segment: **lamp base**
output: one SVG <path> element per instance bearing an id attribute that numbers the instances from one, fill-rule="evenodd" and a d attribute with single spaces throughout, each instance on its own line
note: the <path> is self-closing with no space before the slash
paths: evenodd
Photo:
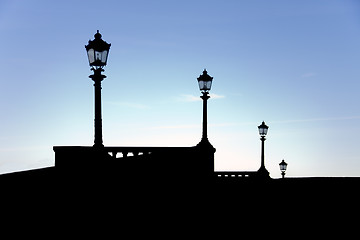
<path id="1" fill-rule="evenodd" d="M 261 166 L 257 172 L 257 177 L 262 179 L 266 179 L 270 178 L 270 176 L 268 170 L 264 167 L 266 166 Z"/>
<path id="2" fill-rule="evenodd" d="M 202 138 L 200 142 L 196 145 L 197 147 L 208 148 L 214 148 L 207 138 Z"/>

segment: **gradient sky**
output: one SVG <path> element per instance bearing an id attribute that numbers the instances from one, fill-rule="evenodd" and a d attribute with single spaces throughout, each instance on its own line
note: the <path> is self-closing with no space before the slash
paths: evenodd
<path id="1" fill-rule="evenodd" d="M 202 104 L 196 78 L 206 69 L 214 78 L 208 106 L 209 139 L 216 149 L 215 160 L 216 170 L 257 170 L 260 165 L 260 142 L 257 127 L 264 120 L 270 128 L 265 145 L 265 164 L 273 178 L 281 177 L 278 165 L 283 158 L 288 164 L 287 176 L 360 176 L 359 136 L 360 132 L 360 80 L 360 2 L 355 0 L 272 0 L 211 0 L 153 1 L 139 0 L 89 1 L 1 0 L 0 5 L 1 56 L 0 123 L 0 173 L 17 171 L 54 165 L 53 146 L 89 146 L 93 144 L 93 83 L 88 77 L 91 73 L 84 46 L 98 30 L 111 47 L 102 90 L 104 145 L 109 146 L 195 146 L 201 139 Z"/>

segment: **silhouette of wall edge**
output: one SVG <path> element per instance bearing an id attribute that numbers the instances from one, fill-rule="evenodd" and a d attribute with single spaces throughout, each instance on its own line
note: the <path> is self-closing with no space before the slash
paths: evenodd
<path id="1" fill-rule="evenodd" d="M 201 178 L 213 176 L 214 171 L 214 156 L 215 148 L 196 147 L 108 147 L 98 148 L 82 146 L 54 146 L 55 158 L 55 166 L 59 173 L 63 172 L 70 173 L 74 175 L 87 175 L 95 172 L 99 175 L 103 175 L 115 177 L 138 178 L 193 178 Z"/>

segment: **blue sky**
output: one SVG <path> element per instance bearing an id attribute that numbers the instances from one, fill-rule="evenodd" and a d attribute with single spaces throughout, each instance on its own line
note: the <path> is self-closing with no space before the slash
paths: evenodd
<path id="1" fill-rule="evenodd" d="M 109 146 L 195 146 L 201 138 L 202 105 L 196 79 L 205 67 L 214 79 L 208 105 L 209 139 L 216 148 L 215 163 L 217 170 L 257 170 L 260 165 L 260 143 L 257 127 L 263 120 L 270 126 L 265 146 L 265 163 L 272 177 L 280 177 L 278 164 L 283 158 L 288 164 L 287 176 L 360 176 L 359 136 L 360 132 L 359 86 L 360 67 L 360 5 L 359 1 L 343 0 L 294 1 L 276 0 L 226 1 L 222 0 L 162 1 L 83 1 L 3 0 L 0 4 L 1 57 L 0 122 L 0 173 L 55 165 L 52 146 L 88 146 L 93 144 L 93 83 L 88 77 L 91 73 L 84 46 L 98 30 L 111 46 L 102 92 L 104 145 Z"/>

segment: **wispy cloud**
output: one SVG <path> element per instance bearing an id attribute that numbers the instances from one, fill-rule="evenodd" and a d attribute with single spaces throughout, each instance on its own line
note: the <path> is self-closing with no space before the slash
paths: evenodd
<path id="1" fill-rule="evenodd" d="M 199 124 L 179 124 L 177 125 L 169 125 L 161 126 L 151 127 L 151 129 L 186 129 L 199 128 L 202 126 Z"/>
<path id="2" fill-rule="evenodd" d="M 150 109 L 150 106 L 144 104 L 129 102 L 123 102 L 109 101 L 104 102 L 107 104 L 119 106 L 128 108 L 143 109 Z"/>
<path id="3" fill-rule="evenodd" d="M 201 98 L 198 96 L 191 95 L 187 94 L 182 94 L 178 97 L 177 98 L 178 101 L 188 102 L 192 102 L 201 101 Z"/>
<path id="4" fill-rule="evenodd" d="M 202 125 L 200 123 L 198 124 L 183 124 L 171 125 L 159 126 L 151 127 L 151 129 L 192 129 L 196 128 L 200 129 Z M 226 127 L 240 125 L 239 123 L 217 123 L 213 124 L 208 124 L 208 127 Z"/>
<path id="5" fill-rule="evenodd" d="M 182 95 L 178 95 L 180 96 L 176 98 L 178 99 L 176 100 L 186 102 L 191 102 L 202 101 L 201 97 L 200 99 L 200 94 L 199 96 L 195 96 L 190 94 L 180 94 Z M 224 97 L 226 96 L 213 93 L 210 93 L 209 95 L 211 99 L 217 99 L 226 98 Z"/>
<path id="6" fill-rule="evenodd" d="M 351 120 L 360 119 L 360 116 L 347 116 L 343 117 L 331 117 L 317 118 L 301 119 L 283 120 L 277 121 L 273 121 L 273 123 L 288 123 L 305 122 L 311 122 L 328 121 L 334 121 Z"/>
<path id="7" fill-rule="evenodd" d="M 336 121 L 353 120 L 360 119 L 360 116 L 347 116 L 343 117 L 331 117 L 317 118 L 299 119 L 271 121 L 270 124 L 280 124 L 290 123 L 311 122 L 332 121 Z M 255 121 L 253 122 L 232 122 L 216 123 L 208 124 L 208 128 L 215 127 L 230 127 L 237 126 L 252 125 L 256 126 L 260 123 Z M 168 125 L 151 127 L 151 129 L 186 129 L 201 128 L 201 124 L 178 124 L 176 125 Z"/>
<path id="8" fill-rule="evenodd" d="M 218 99 L 225 98 L 225 96 L 223 95 L 214 94 L 210 94 L 210 97 L 213 99 Z"/>

